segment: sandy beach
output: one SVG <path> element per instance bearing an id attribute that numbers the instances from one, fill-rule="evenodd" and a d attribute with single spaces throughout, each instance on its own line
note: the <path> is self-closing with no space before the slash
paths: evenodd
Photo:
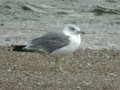
<path id="1" fill-rule="evenodd" d="M 50 57 L 50 56 L 38 53 L 24 52 L 20 52 L 12 51 L 12 47 L 7 48 L 3 47 L 0 47 L 0 89 L 3 90 L 53 90 L 119 90 L 120 88 L 120 61 L 120 51 L 118 50 L 109 50 L 105 49 L 97 50 L 92 50 L 88 49 L 84 50 L 81 49 L 76 52 L 71 56 L 62 57 L 61 60 L 62 64 L 64 68 L 64 72 L 56 72 L 55 69 L 55 61 L 54 57 Z"/>

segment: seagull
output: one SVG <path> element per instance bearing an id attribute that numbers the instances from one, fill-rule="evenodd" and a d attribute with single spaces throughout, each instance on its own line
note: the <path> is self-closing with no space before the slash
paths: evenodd
<path id="1" fill-rule="evenodd" d="M 67 55 L 72 53 L 76 51 L 79 47 L 81 42 L 80 29 L 77 25 L 71 24 L 67 24 L 62 31 L 57 31 L 49 32 L 45 34 L 40 37 L 35 38 L 29 41 L 29 42 L 23 49 L 23 50 L 28 51 L 39 52 L 43 52 L 47 53 L 51 56 L 55 56 L 56 57 L 56 61 L 55 62 L 58 70 L 61 71 L 62 71 L 62 67 L 61 65 L 58 57 L 61 55 Z"/>

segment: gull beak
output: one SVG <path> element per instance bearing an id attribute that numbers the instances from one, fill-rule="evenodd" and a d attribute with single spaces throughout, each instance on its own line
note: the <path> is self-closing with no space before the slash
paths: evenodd
<path id="1" fill-rule="evenodd" d="M 87 34 L 83 31 L 79 31 L 79 34 Z"/>

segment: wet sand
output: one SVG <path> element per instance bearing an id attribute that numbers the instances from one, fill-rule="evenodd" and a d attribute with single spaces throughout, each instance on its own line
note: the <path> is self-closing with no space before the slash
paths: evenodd
<path id="1" fill-rule="evenodd" d="M 84 49 L 86 50 L 81 49 L 76 52 L 72 55 L 61 57 L 61 61 L 64 68 L 64 72 L 56 72 L 55 69 L 55 61 L 54 57 L 50 57 L 50 56 L 39 53 L 24 52 L 20 52 L 12 51 L 12 47 L 7 48 L 3 47 L 0 47 L 0 90 L 119 90 L 120 88 L 120 51 L 118 50 L 109 50 L 105 49 L 97 50 Z"/>

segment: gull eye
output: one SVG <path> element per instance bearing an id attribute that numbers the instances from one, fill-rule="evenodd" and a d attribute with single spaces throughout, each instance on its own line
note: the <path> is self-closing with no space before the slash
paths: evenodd
<path id="1" fill-rule="evenodd" d="M 74 27 L 70 27 L 69 26 L 70 30 L 75 31 L 75 28 Z"/>

